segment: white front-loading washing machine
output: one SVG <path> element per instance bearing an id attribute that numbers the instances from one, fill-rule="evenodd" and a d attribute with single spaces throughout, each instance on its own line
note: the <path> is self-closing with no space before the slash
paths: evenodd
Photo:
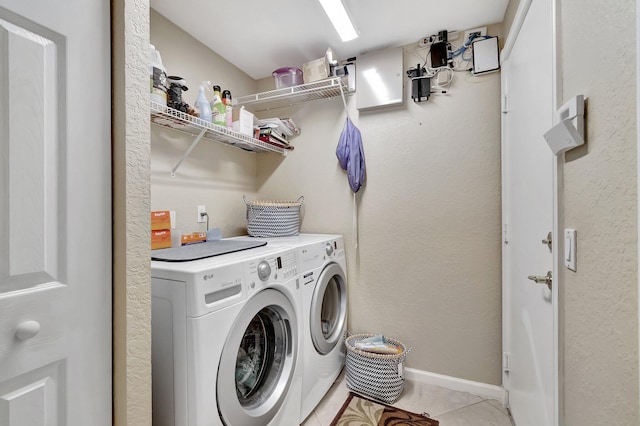
<path id="1" fill-rule="evenodd" d="M 153 426 L 291 426 L 299 424 L 301 401 L 302 376 L 300 355 L 301 291 L 297 267 L 296 250 L 266 247 L 194 261 L 176 263 L 152 261 L 152 304 Z"/>
<path id="2" fill-rule="evenodd" d="M 281 247 L 294 247 L 298 253 L 298 270 L 302 286 L 302 342 L 301 347 L 303 363 L 302 394 L 300 420 L 301 424 L 316 407 L 331 387 L 340 373 L 345 363 L 346 353 L 344 338 L 347 331 L 347 284 L 346 261 L 343 237 L 339 235 L 327 234 L 301 234 L 297 236 L 265 238 L 237 237 L 241 240 L 252 241 L 258 240 L 267 241 L 269 245 Z"/>

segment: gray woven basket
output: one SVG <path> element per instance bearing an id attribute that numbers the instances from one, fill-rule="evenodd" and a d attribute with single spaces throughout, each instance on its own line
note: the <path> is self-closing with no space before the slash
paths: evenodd
<path id="1" fill-rule="evenodd" d="M 345 343 L 347 351 L 346 358 L 346 373 L 347 387 L 355 392 L 390 405 L 399 398 L 404 386 L 404 380 L 402 374 L 402 364 L 410 350 L 402 343 L 394 339 L 385 337 L 385 341 L 403 349 L 400 354 L 387 355 L 368 352 L 357 349 L 354 344 L 364 339 L 375 335 L 371 334 L 356 334 L 346 338 Z"/>
<path id="2" fill-rule="evenodd" d="M 299 234 L 301 208 L 304 201 L 303 195 L 293 202 L 281 201 L 249 201 L 243 196 L 244 201 L 247 207 L 246 216 L 248 224 L 248 235 L 255 237 L 278 237 L 295 236 Z"/>

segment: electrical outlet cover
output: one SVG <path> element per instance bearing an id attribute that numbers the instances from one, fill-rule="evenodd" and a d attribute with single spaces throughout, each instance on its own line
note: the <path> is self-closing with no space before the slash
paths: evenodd
<path id="1" fill-rule="evenodd" d="M 464 35 L 463 42 L 466 42 L 469 38 L 472 33 L 479 32 L 481 36 L 486 36 L 487 34 L 487 27 L 478 27 L 480 28 L 471 29 L 464 32 Z"/>
<path id="2" fill-rule="evenodd" d="M 206 206 L 202 205 L 198 205 L 197 208 L 197 223 L 205 223 L 206 221 L 206 216 L 203 216 L 202 213 L 206 213 Z"/>

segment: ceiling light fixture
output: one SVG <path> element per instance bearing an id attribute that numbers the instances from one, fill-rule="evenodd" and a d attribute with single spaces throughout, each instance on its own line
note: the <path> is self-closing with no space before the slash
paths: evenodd
<path id="1" fill-rule="evenodd" d="M 319 0 L 320 3 L 342 40 L 344 42 L 352 40 L 358 37 L 358 34 L 341 0 Z"/>

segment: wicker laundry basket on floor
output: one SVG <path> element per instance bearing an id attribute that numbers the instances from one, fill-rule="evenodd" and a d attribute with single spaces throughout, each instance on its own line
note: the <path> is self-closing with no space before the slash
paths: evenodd
<path id="1" fill-rule="evenodd" d="M 347 387 L 355 392 L 390 405 L 399 398 L 404 386 L 404 382 L 402 370 L 402 364 L 410 350 L 402 343 L 394 339 L 385 337 L 385 342 L 398 346 L 402 351 L 398 354 L 380 354 L 364 351 L 356 348 L 354 344 L 375 335 L 371 334 L 356 334 L 346 338 L 345 343 L 347 351 L 346 358 L 346 373 Z"/>
<path id="2" fill-rule="evenodd" d="M 301 208 L 305 198 L 302 196 L 295 201 L 249 201 L 243 196 L 244 201 L 247 207 L 246 217 L 248 224 L 248 235 L 255 237 L 278 237 L 295 236 L 299 234 Z"/>

